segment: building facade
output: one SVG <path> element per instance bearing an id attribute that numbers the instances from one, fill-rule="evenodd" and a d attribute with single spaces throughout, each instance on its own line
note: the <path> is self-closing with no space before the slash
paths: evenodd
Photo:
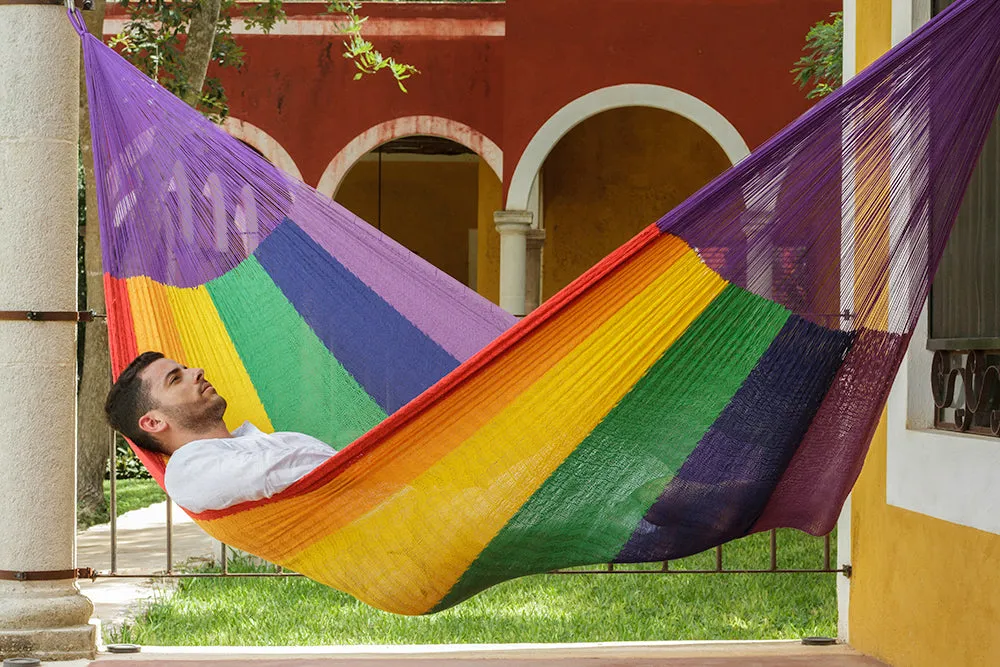
<path id="1" fill-rule="evenodd" d="M 620 0 L 510 0 L 505 3 L 365 3 L 366 35 L 382 52 L 421 69 L 403 94 L 388 75 L 353 80 L 353 64 L 342 57 L 342 37 L 321 2 L 287 4 L 289 20 L 265 36 L 234 21 L 234 33 L 247 56 L 242 71 L 219 71 L 232 107 L 225 128 L 275 163 L 341 203 L 446 272 L 519 315 L 530 310 L 738 160 L 810 106 L 788 72 L 800 55 L 808 27 L 840 8 L 836 0 Z M 120 31 L 124 18 L 118 8 L 110 10 L 105 32 Z"/>

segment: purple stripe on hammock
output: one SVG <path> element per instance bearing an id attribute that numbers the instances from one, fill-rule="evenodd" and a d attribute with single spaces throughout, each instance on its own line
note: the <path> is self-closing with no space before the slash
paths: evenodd
<path id="1" fill-rule="evenodd" d="M 825 535 L 835 526 L 842 506 L 860 472 L 868 448 L 879 420 L 870 418 L 886 400 L 895 376 L 895 372 L 887 372 L 884 360 L 891 359 L 890 369 L 896 369 L 905 353 L 908 341 L 898 334 L 865 329 L 860 332 L 803 439 L 751 532 L 758 532 L 779 527 L 793 527 L 815 535 Z"/>
<path id="2" fill-rule="evenodd" d="M 187 287 L 203 284 L 236 267 L 248 254 L 233 222 L 248 186 L 254 194 L 256 227 L 245 233 L 259 243 L 288 216 L 339 262 L 459 362 L 468 359 L 518 320 L 513 316 L 417 256 L 331 200 L 279 170 L 253 150 L 205 119 L 202 115 L 154 83 L 92 36 L 84 35 L 83 40 L 95 127 L 94 150 L 99 170 L 109 176 L 100 182 L 102 240 L 106 270 L 117 279 L 144 274 L 164 284 Z M 213 177 L 227 218 L 225 250 L 220 251 L 207 187 Z M 109 112 L 117 99 L 138 100 L 147 97 L 157 100 L 154 106 L 125 107 L 130 117 L 116 120 Z"/>
<path id="3" fill-rule="evenodd" d="M 296 205 L 292 217 L 298 226 L 347 269 L 446 351 L 461 362 L 472 356 L 517 322 L 517 318 L 424 261 L 359 218 L 348 215 L 339 220 L 341 227 L 350 227 L 350 234 L 329 224 L 317 209 L 314 199 Z"/>
<path id="4" fill-rule="evenodd" d="M 615 562 L 651 562 L 685 557 L 745 535 L 760 514 L 809 427 L 851 345 L 853 334 L 829 329 L 792 315 L 728 404 L 690 454 L 619 553 Z"/>

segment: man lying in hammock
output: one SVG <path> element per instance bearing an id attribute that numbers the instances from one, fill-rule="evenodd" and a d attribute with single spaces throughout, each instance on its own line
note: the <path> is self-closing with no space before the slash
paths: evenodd
<path id="1" fill-rule="evenodd" d="M 319 440 L 304 434 L 288 432 L 265 434 L 248 421 L 230 433 L 222 419 L 228 404 L 205 378 L 203 369 L 186 367 L 157 352 L 144 352 L 122 372 L 110 391 L 105 406 L 107 418 L 112 427 L 143 449 L 169 455 L 163 484 L 174 502 L 192 512 L 221 509 L 246 501 L 269 497 L 282 491 L 337 452 Z"/>

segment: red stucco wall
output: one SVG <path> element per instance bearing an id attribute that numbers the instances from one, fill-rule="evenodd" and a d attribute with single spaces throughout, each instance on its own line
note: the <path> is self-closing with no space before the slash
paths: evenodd
<path id="1" fill-rule="evenodd" d="M 383 54 L 416 66 L 422 73 L 406 82 L 408 93 L 402 93 L 387 72 L 354 81 L 355 65 L 342 56 L 342 37 L 242 35 L 239 39 L 246 52 L 246 64 L 242 72 L 225 72 L 221 77 L 229 94 L 232 115 L 255 124 L 280 142 L 296 161 L 306 182 L 315 185 L 331 159 L 357 135 L 384 121 L 411 115 L 437 115 L 469 125 L 500 145 L 502 138 L 501 102 L 504 47 L 502 38 L 468 37 L 414 37 L 387 38 L 373 35 L 370 39 Z M 366 3 L 363 11 L 374 20 L 382 16 L 445 19 L 454 18 L 487 20 L 502 16 L 504 5 L 385 5 Z"/>
<path id="2" fill-rule="evenodd" d="M 505 3 L 365 3 L 363 12 L 371 17 L 369 37 L 381 51 L 420 68 L 423 73 L 408 82 L 409 94 L 400 93 L 391 77 L 384 74 L 354 82 L 354 65 L 342 57 L 342 37 L 334 35 L 237 35 L 247 55 L 244 69 L 220 73 L 231 100 L 231 114 L 268 132 L 290 153 L 308 183 L 315 185 L 332 158 L 356 136 L 379 123 L 404 116 L 433 115 L 464 123 L 493 140 L 503 151 L 506 184 L 530 138 L 551 115 L 578 97 L 603 87 L 625 83 L 647 83 L 671 86 L 701 99 L 725 116 L 753 148 L 806 109 L 809 104 L 793 84 L 789 70 L 799 55 L 809 26 L 839 8 L 838 0 L 509 0 Z M 286 5 L 290 17 L 297 21 L 330 22 L 320 4 Z M 121 18 L 120 7 L 110 9 L 109 18 Z"/>

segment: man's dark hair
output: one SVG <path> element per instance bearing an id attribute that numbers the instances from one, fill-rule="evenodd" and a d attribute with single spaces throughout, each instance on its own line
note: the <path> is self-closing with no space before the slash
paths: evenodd
<path id="1" fill-rule="evenodd" d="M 133 360 L 125 370 L 121 373 L 109 392 L 105 405 L 105 412 L 108 422 L 112 427 L 144 450 L 162 454 L 162 445 L 152 435 L 140 429 L 138 421 L 145 413 L 156 407 L 144 382 L 140 375 L 143 370 L 155 361 L 164 358 L 163 353 L 150 351 L 141 354 Z"/>

